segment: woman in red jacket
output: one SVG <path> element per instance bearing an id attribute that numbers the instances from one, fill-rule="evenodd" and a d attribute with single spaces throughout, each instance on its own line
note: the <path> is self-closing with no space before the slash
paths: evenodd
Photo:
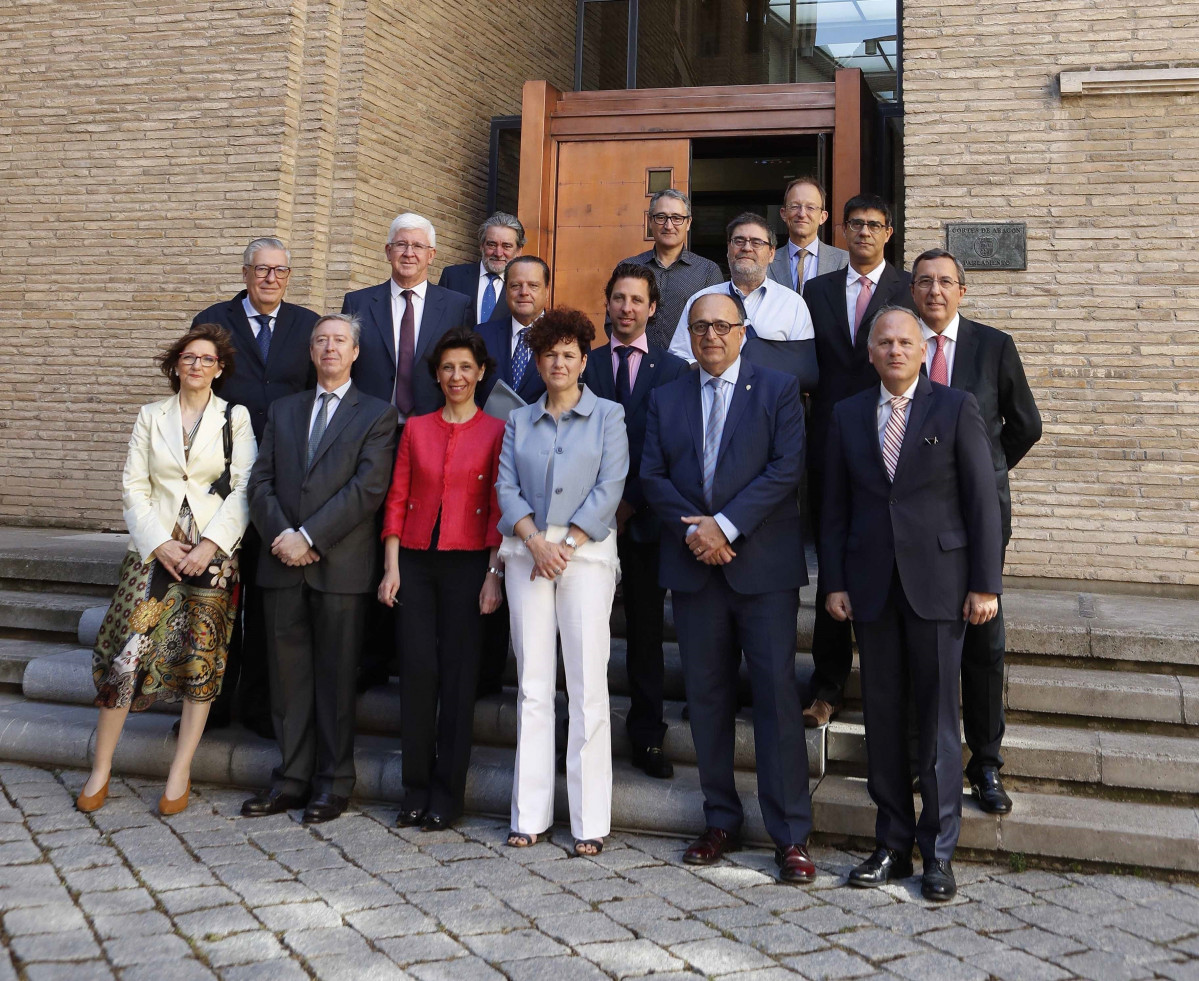
<path id="1" fill-rule="evenodd" d="M 396 640 L 402 656 L 401 732 L 404 799 L 397 823 L 430 831 L 447 829 L 462 813 L 472 736 L 475 690 L 482 639 L 482 617 L 500 606 L 503 569 L 497 554 L 501 539 L 497 527 L 500 516 L 495 487 L 505 424 L 475 406 L 476 385 L 495 365 L 481 337 L 468 327 L 447 331 L 430 354 L 429 365 L 447 401 L 439 411 L 408 419 L 401 437 L 384 518 L 385 570 L 377 598 L 389 607 L 400 601 Z"/>

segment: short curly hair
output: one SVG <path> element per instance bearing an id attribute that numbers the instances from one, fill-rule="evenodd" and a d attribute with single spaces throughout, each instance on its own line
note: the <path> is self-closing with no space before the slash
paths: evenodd
<path id="1" fill-rule="evenodd" d="M 586 315 L 579 310 L 563 307 L 548 310 L 528 328 L 525 338 L 526 343 L 535 356 L 539 357 L 561 341 L 576 341 L 581 353 L 585 355 L 590 351 L 596 332 L 594 326 Z"/>
<path id="2" fill-rule="evenodd" d="M 218 390 L 225 378 L 233 374 L 235 367 L 235 349 L 230 332 L 221 325 L 214 323 L 201 323 L 193 326 L 163 351 L 156 360 L 161 371 L 167 377 L 173 392 L 178 393 L 180 389 L 180 379 L 174 372 L 180 356 L 191 343 L 197 340 L 207 340 L 214 346 L 221 368 L 221 375 L 213 380 L 213 391 Z"/>
<path id="3" fill-rule="evenodd" d="M 435 380 L 437 379 L 438 367 L 445 352 L 452 349 L 466 349 L 470 351 L 477 365 L 484 369 L 485 375 L 495 370 L 497 362 L 489 353 L 482 337 L 472 327 L 457 327 L 448 331 L 438 339 L 426 360 L 429 371 Z"/>

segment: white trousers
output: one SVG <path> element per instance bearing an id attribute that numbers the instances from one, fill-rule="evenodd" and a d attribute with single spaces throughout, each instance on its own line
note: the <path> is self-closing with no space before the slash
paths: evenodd
<path id="1" fill-rule="evenodd" d="M 610 615 L 616 579 L 611 563 L 574 557 L 558 580 L 529 579 L 534 564 L 526 551 L 508 557 L 505 580 L 519 683 L 517 743 L 510 829 L 527 834 L 543 834 L 553 823 L 555 779 L 555 739 L 556 639 L 560 633 L 569 704 L 569 730 L 566 763 L 571 832 L 575 839 L 599 839 L 609 835 L 612 791 L 611 735 L 607 672 L 610 649 Z"/>

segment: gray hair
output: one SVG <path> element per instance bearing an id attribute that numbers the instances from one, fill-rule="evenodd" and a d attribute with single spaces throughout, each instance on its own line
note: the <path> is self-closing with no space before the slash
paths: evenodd
<path id="1" fill-rule="evenodd" d="M 507 228 L 514 231 L 517 237 L 516 244 L 518 249 L 523 249 L 526 243 L 526 235 L 522 224 L 516 216 L 501 211 L 497 211 L 485 220 L 478 228 L 478 240 L 480 248 L 482 248 L 484 240 L 489 229 L 498 227 Z"/>
<path id="2" fill-rule="evenodd" d="M 946 258 L 950 259 L 954 264 L 959 283 L 964 286 L 966 282 L 965 270 L 961 261 L 949 251 L 939 248 L 933 248 L 922 253 L 912 262 L 911 272 L 914 280 L 917 267 L 923 261 L 932 261 L 937 259 Z"/>
<path id="3" fill-rule="evenodd" d="M 318 318 L 313 327 L 310 337 L 310 347 L 312 339 L 323 324 L 333 321 L 339 321 L 345 323 L 350 329 L 355 347 L 359 345 L 361 330 L 361 321 L 356 314 L 339 312 L 326 314 Z"/>
<path id="4" fill-rule="evenodd" d="M 253 264 L 254 258 L 258 251 L 269 248 L 285 251 L 289 265 L 291 260 L 290 251 L 281 239 L 273 237 L 261 237 L 250 241 L 243 253 L 243 267 L 247 267 Z"/>
<path id="5" fill-rule="evenodd" d="M 427 234 L 430 247 L 436 248 L 436 233 L 431 221 L 415 213 L 401 213 L 391 223 L 388 234 L 388 243 L 394 240 L 397 231 L 410 229 L 421 230 Z"/>
<path id="6" fill-rule="evenodd" d="M 897 304 L 889 303 L 880 308 L 873 316 L 869 323 L 868 345 L 872 343 L 876 326 L 885 315 L 893 313 L 901 313 L 912 319 L 916 326 L 923 342 L 923 333 L 920 329 L 920 321 L 917 315 L 910 308 Z"/>
<path id="7" fill-rule="evenodd" d="M 692 216 L 691 204 L 687 195 L 680 191 L 674 188 L 667 188 L 653 194 L 650 199 L 649 211 L 652 214 L 660 200 L 667 198 L 679 201 L 684 207 L 688 217 Z"/>

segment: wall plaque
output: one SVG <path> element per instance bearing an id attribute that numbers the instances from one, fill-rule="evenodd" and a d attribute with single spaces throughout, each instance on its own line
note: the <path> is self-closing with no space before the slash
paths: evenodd
<path id="1" fill-rule="evenodd" d="M 946 224 L 947 236 L 947 249 L 961 261 L 965 269 L 1026 270 L 1026 224 L 1022 222 L 983 223 L 967 222 L 950 222 Z"/>

